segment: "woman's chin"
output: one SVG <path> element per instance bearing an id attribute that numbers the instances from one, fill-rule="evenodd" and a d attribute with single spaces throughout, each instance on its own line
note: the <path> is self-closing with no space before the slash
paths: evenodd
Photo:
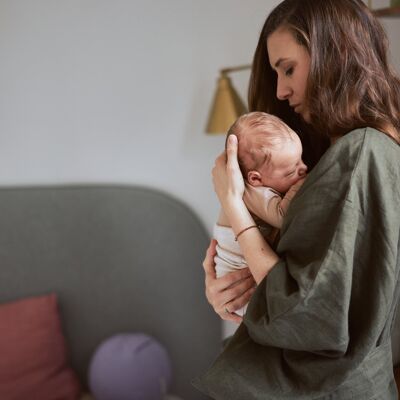
<path id="1" fill-rule="evenodd" d="M 309 112 L 307 111 L 303 112 L 301 112 L 299 113 L 302 118 L 306 123 L 310 124 L 311 122 L 311 117 Z"/>
<path id="2" fill-rule="evenodd" d="M 304 111 L 301 106 L 300 104 L 299 106 L 295 107 L 293 111 L 301 117 L 301 119 L 305 121 L 306 123 L 310 124 L 311 120 L 310 114 L 308 111 Z"/>

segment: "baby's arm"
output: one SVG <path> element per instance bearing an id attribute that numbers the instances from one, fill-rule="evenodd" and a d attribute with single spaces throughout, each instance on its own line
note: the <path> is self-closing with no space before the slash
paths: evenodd
<path id="1" fill-rule="evenodd" d="M 276 228 L 281 228 L 284 216 L 285 216 L 291 201 L 305 180 L 301 178 L 295 185 L 291 186 L 283 198 L 276 192 L 269 188 L 263 187 L 253 187 L 247 184 L 244 196 L 244 201 L 249 210 L 264 221 Z"/>
<path id="2" fill-rule="evenodd" d="M 279 211 L 279 212 L 282 217 L 285 216 L 289 207 L 290 203 L 304 182 L 305 178 L 299 180 L 296 184 L 292 185 L 286 193 L 284 197 L 278 202 L 276 206 Z"/>

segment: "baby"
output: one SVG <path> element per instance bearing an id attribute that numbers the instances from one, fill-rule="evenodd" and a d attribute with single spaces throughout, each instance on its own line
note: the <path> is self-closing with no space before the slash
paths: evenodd
<path id="1" fill-rule="evenodd" d="M 308 167 L 302 162 L 302 146 L 298 135 L 280 119 L 272 115 L 261 112 L 253 112 L 240 116 L 229 130 L 227 137 L 232 134 L 236 135 L 238 139 L 238 160 L 245 182 L 246 187 L 243 199 L 247 207 L 259 223 L 263 222 L 276 228 L 281 228 L 283 219 L 289 207 L 291 201 L 303 183 Z M 239 245 L 230 226 L 227 218 L 221 210 L 218 220 L 214 227 L 214 237 L 218 242 L 215 260 L 217 277 L 247 266 Z M 239 315 L 244 316 L 247 306 L 235 312 Z"/>

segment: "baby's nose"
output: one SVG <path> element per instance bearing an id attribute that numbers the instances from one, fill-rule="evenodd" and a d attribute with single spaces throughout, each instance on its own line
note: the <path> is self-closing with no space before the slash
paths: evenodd
<path id="1" fill-rule="evenodd" d="M 299 174 L 302 175 L 302 176 L 306 174 L 308 168 L 303 162 L 299 170 Z"/>

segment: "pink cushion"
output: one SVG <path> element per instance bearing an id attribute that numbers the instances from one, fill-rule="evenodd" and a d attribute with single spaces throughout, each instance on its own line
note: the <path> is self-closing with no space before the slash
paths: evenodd
<path id="1" fill-rule="evenodd" d="M 53 400 L 57 399 L 70 400 L 79 399 L 80 387 L 74 371 L 67 366 L 66 347 L 64 337 L 62 333 L 57 304 L 56 294 L 28 298 L 9 303 L 0 305 L 0 399 L 15 400 Z"/>

